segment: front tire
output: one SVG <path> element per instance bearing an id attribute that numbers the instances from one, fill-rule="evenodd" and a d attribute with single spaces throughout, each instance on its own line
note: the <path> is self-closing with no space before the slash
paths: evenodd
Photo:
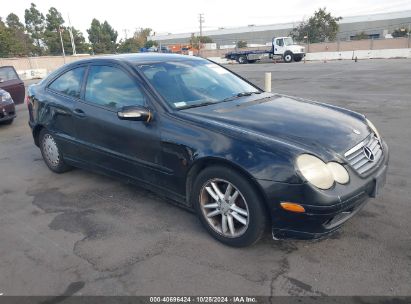
<path id="1" fill-rule="evenodd" d="M 289 51 L 287 51 L 286 53 L 285 51 L 283 58 L 286 63 L 289 63 L 293 61 L 293 53 Z"/>
<path id="2" fill-rule="evenodd" d="M 255 189 L 249 180 L 231 168 L 219 166 L 214 166 L 205 169 L 200 173 L 194 183 L 191 195 L 191 201 L 203 225 L 212 236 L 221 242 L 227 245 L 237 247 L 243 247 L 251 245 L 258 241 L 262 236 L 266 226 L 267 218 L 263 202 Z"/>
<path id="3" fill-rule="evenodd" d="M 39 135 L 40 148 L 42 155 L 43 159 L 50 170 L 56 173 L 63 173 L 70 170 L 72 168 L 66 164 L 63 159 L 61 152 L 53 135 L 51 132 L 45 129 L 42 129 Z"/>
<path id="4" fill-rule="evenodd" d="M 244 64 L 248 63 L 248 61 L 246 57 L 247 56 L 242 56 L 238 57 L 238 60 L 237 60 L 239 64 Z"/>

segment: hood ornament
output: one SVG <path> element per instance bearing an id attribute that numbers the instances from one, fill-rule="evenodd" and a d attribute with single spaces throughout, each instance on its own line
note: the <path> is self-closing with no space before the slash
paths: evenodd
<path id="1" fill-rule="evenodd" d="M 371 149 L 367 146 L 366 145 L 363 149 L 363 153 L 367 159 L 371 162 L 373 162 L 375 160 L 375 156 Z"/>

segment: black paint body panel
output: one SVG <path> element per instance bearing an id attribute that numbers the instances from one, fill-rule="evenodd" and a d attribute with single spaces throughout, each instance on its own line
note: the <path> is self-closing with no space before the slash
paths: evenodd
<path id="1" fill-rule="evenodd" d="M 374 191 L 374 178 L 382 169 L 385 175 L 388 159 L 388 148 L 383 142 L 384 156 L 381 161 L 366 178 L 359 176 L 347 163 L 344 153 L 367 137 L 371 132 L 363 115 L 338 107 L 277 94 L 264 93 L 240 98 L 232 101 L 190 109 L 180 110 L 171 109 L 135 67 L 140 62 L 191 60 L 205 60 L 186 56 L 141 54 L 137 55 L 105 57 L 98 59 L 82 60 L 65 66 L 54 72 L 39 84 L 29 88 L 30 125 L 35 139 L 39 129 L 45 127 L 54 133 L 62 150 L 65 161 L 72 165 L 120 177 L 129 182 L 141 184 L 178 202 L 186 207 L 191 208 L 188 197 L 191 182 L 200 168 L 211 163 L 223 164 L 245 175 L 256 188 L 264 200 L 273 225 L 274 237 L 317 237 L 335 230 L 345 221 L 335 221 L 336 225 L 332 225 L 332 219 L 348 208 L 352 211 L 357 210 Z M 46 88 L 51 81 L 65 71 L 80 66 L 86 67 L 92 64 L 117 65 L 142 85 L 149 100 L 148 106 L 155 115 L 150 123 L 143 122 L 119 120 L 115 112 L 93 106 L 80 99 L 67 98 Z M 295 166 L 295 158 L 302 153 L 314 154 L 325 161 L 339 161 L 349 170 L 351 181 L 346 185 L 337 184 L 328 190 L 319 190 L 303 180 Z M 282 210 L 279 205 L 282 200 L 302 204 L 308 211 L 304 214 L 295 214 Z M 75 113 L 79 109 L 83 112 L 80 116 Z M 353 133 L 354 128 L 359 131 L 360 135 Z M 331 220 L 329 227 L 323 223 Z"/>

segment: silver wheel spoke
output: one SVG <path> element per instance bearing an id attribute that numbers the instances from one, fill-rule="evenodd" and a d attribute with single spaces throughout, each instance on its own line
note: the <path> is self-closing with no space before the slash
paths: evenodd
<path id="1" fill-rule="evenodd" d="M 239 192 L 237 189 L 230 198 L 229 201 L 230 204 L 234 204 L 237 198 L 238 198 Z"/>
<path id="2" fill-rule="evenodd" d="M 213 217 L 221 213 L 220 210 L 215 210 L 207 214 L 207 217 Z"/>
<path id="3" fill-rule="evenodd" d="M 247 220 L 237 213 L 236 212 L 232 212 L 231 214 L 236 220 L 244 225 L 248 224 L 247 223 Z"/>
<path id="4" fill-rule="evenodd" d="M 199 197 L 202 213 L 208 224 L 216 233 L 228 238 L 236 238 L 244 234 L 248 229 L 250 218 L 248 205 L 242 193 L 230 182 L 226 180 L 218 178 L 211 178 L 203 186 Z"/>
<path id="5" fill-rule="evenodd" d="M 216 201 L 220 200 L 219 199 L 216 193 L 209 187 L 205 187 L 206 190 L 212 198 Z"/>
<path id="6" fill-rule="evenodd" d="M 231 192 L 233 188 L 231 184 L 228 184 L 228 185 L 225 192 L 224 197 L 225 200 L 228 201 L 230 197 Z"/>
<path id="7" fill-rule="evenodd" d="M 230 213 L 227 217 L 228 220 L 228 224 L 231 235 L 234 235 L 235 233 L 235 229 L 232 215 Z"/>
<path id="8" fill-rule="evenodd" d="M 227 225 L 227 216 L 223 214 L 222 215 L 222 232 L 225 234 L 226 233 L 228 228 Z"/>
<path id="9" fill-rule="evenodd" d="M 207 204 L 203 206 L 204 208 L 209 209 L 214 209 L 218 208 L 219 205 L 216 203 L 210 203 L 212 204 Z"/>
<path id="10" fill-rule="evenodd" d="M 224 199 L 224 196 L 219 189 L 215 182 L 211 182 L 211 185 L 213 189 L 220 199 Z"/>
<path id="11" fill-rule="evenodd" d="M 235 205 L 232 205 L 230 208 L 234 211 L 238 213 L 239 214 L 246 216 L 248 216 L 248 212 L 245 210 Z"/>

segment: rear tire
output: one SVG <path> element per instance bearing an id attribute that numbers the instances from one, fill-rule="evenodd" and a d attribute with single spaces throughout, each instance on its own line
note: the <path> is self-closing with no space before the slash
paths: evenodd
<path id="1" fill-rule="evenodd" d="M 52 133 L 46 129 L 41 129 L 39 136 L 39 144 L 43 159 L 50 170 L 56 173 L 63 173 L 69 171 L 72 167 L 68 165 L 64 162 L 62 154 L 56 142 Z"/>
<path id="2" fill-rule="evenodd" d="M 190 197 L 191 202 L 195 209 L 203 225 L 212 236 L 224 244 L 235 247 L 242 247 L 249 246 L 257 242 L 264 233 L 267 222 L 266 210 L 262 200 L 249 179 L 240 174 L 230 167 L 216 166 L 212 166 L 207 168 L 200 172 L 194 183 Z"/>

